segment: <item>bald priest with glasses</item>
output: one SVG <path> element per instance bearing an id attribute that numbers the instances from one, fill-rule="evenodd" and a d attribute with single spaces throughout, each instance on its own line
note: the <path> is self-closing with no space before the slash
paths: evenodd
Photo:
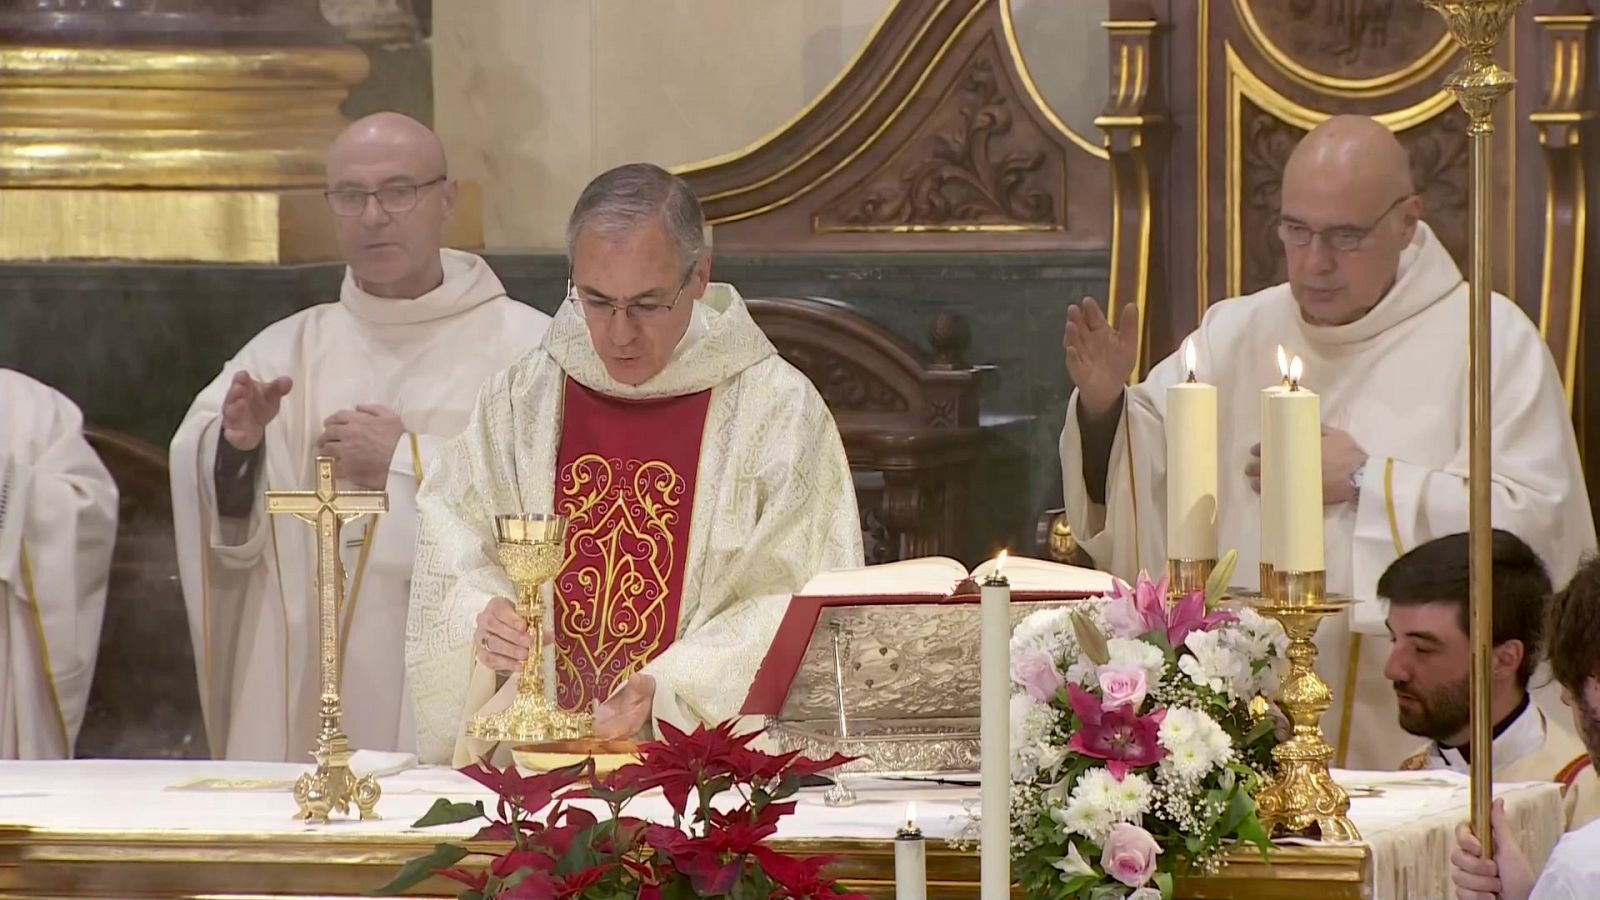
<path id="1" fill-rule="evenodd" d="M 464 764 L 497 749 L 466 737 L 463 726 L 473 715 L 504 703 L 530 650 L 528 627 L 513 611 L 513 585 L 497 561 L 494 516 L 516 512 L 561 514 L 569 519 L 565 565 L 556 577 L 552 621 L 555 699 L 561 708 L 595 712 L 597 737 L 634 737 L 664 721 L 680 727 L 735 717 L 792 593 L 821 571 L 862 565 L 861 535 L 851 475 L 834 419 L 808 378 L 780 357 L 731 285 L 711 282 L 701 206 L 684 181 L 655 166 L 635 163 L 601 174 L 582 191 L 566 227 L 571 286 L 543 346 L 491 380 L 478 400 L 471 423 L 438 459 L 420 496 L 421 524 L 406 650 L 422 761 Z"/>
<path id="2" fill-rule="evenodd" d="M 1283 172 L 1279 229 L 1289 282 L 1210 305 L 1194 335 L 1198 380 L 1217 385 L 1219 424 L 1218 544 L 1239 553 L 1238 577 L 1247 583 L 1258 579 L 1261 391 L 1280 382 L 1277 345 L 1304 359 L 1304 384 L 1320 396 L 1326 589 L 1357 598 L 1351 614 L 1327 620 L 1318 632 L 1318 669 L 1335 694 L 1323 724 L 1341 767 L 1384 768 L 1405 738 L 1383 670 L 1390 643 L 1376 589 L 1379 577 L 1398 556 L 1433 539 L 1468 529 L 1468 286 L 1458 265 L 1424 221 L 1406 152 L 1386 128 L 1369 118 L 1340 115 L 1312 130 L 1294 150 Z M 1135 314 L 1111 326 L 1091 300 L 1069 309 L 1064 338 L 1066 366 L 1075 385 L 1060 444 L 1068 519 L 1075 535 L 1100 566 L 1128 579 L 1141 567 L 1159 572 L 1165 558 L 1165 389 L 1187 377 L 1184 361 L 1172 356 L 1154 367 L 1142 383 L 1125 388 L 1135 366 Z M 1595 545 L 1595 533 L 1564 389 L 1539 331 L 1513 302 L 1497 294 L 1492 300 L 1493 524 L 1523 537 L 1547 563 L 1554 584 L 1564 584 Z M 1552 721 L 1565 721 L 1552 692 L 1539 698 Z"/>
<path id="3" fill-rule="evenodd" d="M 345 576 L 342 622 L 344 726 L 354 747 L 412 751 L 416 734 L 402 656 L 416 529 L 415 497 L 431 459 L 466 425 L 474 398 L 488 377 L 539 344 L 550 318 L 510 298 L 483 258 L 441 247 L 441 232 L 457 198 L 440 141 L 426 126 L 396 113 L 382 113 L 354 122 L 332 145 L 326 157 L 326 196 L 346 270 L 338 301 L 315 305 L 269 326 L 240 349 L 195 400 L 171 444 L 171 475 L 180 565 L 211 752 L 217 758 L 305 761 L 318 733 L 317 601 L 312 584 L 315 556 L 314 530 L 265 515 L 263 490 L 302 490 L 313 483 L 315 456 L 332 455 L 343 488 L 388 490 L 391 512 L 347 527 L 341 552 Z"/>

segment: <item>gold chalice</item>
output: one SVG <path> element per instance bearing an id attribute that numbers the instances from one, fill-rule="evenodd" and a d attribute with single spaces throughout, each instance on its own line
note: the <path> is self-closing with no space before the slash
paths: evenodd
<path id="1" fill-rule="evenodd" d="M 469 737 L 490 741 L 534 742 L 565 741 L 590 737 L 593 729 L 593 715 L 562 710 L 546 697 L 542 662 L 545 651 L 543 636 L 544 604 L 542 587 L 558 574 L 565 560 L 568 520 L 560 515 L 500 515 L 495 520 L 499 556 L 503 567 L 517 587 L 516 612 L 528 625 L 533 639 L 530 654 L 518 676 L 518 686 L 512 706 L 500 712 L 476 717 L 468 724 Z"/>

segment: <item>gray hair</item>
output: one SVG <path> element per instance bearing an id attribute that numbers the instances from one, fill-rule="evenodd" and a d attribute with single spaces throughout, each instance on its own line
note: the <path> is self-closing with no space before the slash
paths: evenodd
<path id="1" fill-rule="evenodd" d="M 649 163 L 632 163 L 613 168 L 592 180 L 581 193 L 568 220 L 565 236 L 569 265 L 579 236 L 586 227 L 600 229 L 603 234 L 625 234 L 647 224 L 663 223 L 676 246 L 681 267 L 686 268 L 705 254 L 704 215 L 698 199 L 684 180 L 660 167 Z"/>

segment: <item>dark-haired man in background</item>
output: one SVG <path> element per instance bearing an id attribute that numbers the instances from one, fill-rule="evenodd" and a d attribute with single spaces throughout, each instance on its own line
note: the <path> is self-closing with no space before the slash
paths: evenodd
<path id="1" fill-rule="evenodd" d="M 1429 744 L 1401 762 L 1401 769 L 1448 769 L 1465 774 L 1470 771 L 1471 743 L 1469 679 L 1472 653 L 1468 630 L 1469 580 L 1469 534 L 1459 532 L 1424 543 L 1397 559 L 1380 578 L 1377 594 L 1388 601 L 1387 623 L 1394 643 L 1384 670 L 1395 689 L 1401 727 L 1409 733 L 1429 739 Z M 1538 660 L 1552 585 L 1542 559 L 1514 534 L 1496 529 L 1493 535 L 1493 656 L 1490 699 L 1495 781 L 1556 781 L 1563 785 L 1568 828 L 1580 826 L 1600 815 L 1600 786 L 1583 746 L 1569 729 L 1548 721 L 1528 690 Z"/>

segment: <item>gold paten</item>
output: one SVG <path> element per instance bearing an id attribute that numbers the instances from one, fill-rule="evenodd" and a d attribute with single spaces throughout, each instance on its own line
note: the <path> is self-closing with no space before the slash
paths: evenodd
<path id="1" fill-rule="evenodd" d="M 545 605 L 542 588 L 559 573 L 565 561 L 568 519 L 559 515 L 497 515 L 495 522 L 500 562 L 517 589 L 516 613 L 529 625 L 533 646 L 519 674 L 516 695 L 509 709 L 476 717 L 468 724 L 468 736 L 479 740 L 530 743 L 579 740 L 593 735 L 593 717 L 589 713 L 561 710 L 546 696 L 542 661 L 546 651 L 543 638 Z"/>
<path id="2" fill-rule="evenodd" d="M 339 686 L 338 623 L 343 581 L 338 554 L 341 524 L 364 515 L 384 513 L 388 508 L 387 494 L 381 491 L 338 491 L 335 484 L 334 461 L 330 456 L 316 458 L 317 481 L 315 491 L 266 491 L 267 513 L 291 515 L 312 525 L 317 531 L 317 568 L 316 579 L 319 621 L 321 694 L 320 699 L 321 728 L 314 756 L 318 765 L 314 772 L 304 774 L 295 782 L 294 795 L 299 808 L 298 817 L 313 823 L 327 823 L 332 812 L 347 814 L 353 801 L 362 819 L 375 818 L 375 807 L 381 792 L 376 779 L 369 775 L 357 778 L 348 766 L 352 753 L 342 729 L 342 713 Z"/>

